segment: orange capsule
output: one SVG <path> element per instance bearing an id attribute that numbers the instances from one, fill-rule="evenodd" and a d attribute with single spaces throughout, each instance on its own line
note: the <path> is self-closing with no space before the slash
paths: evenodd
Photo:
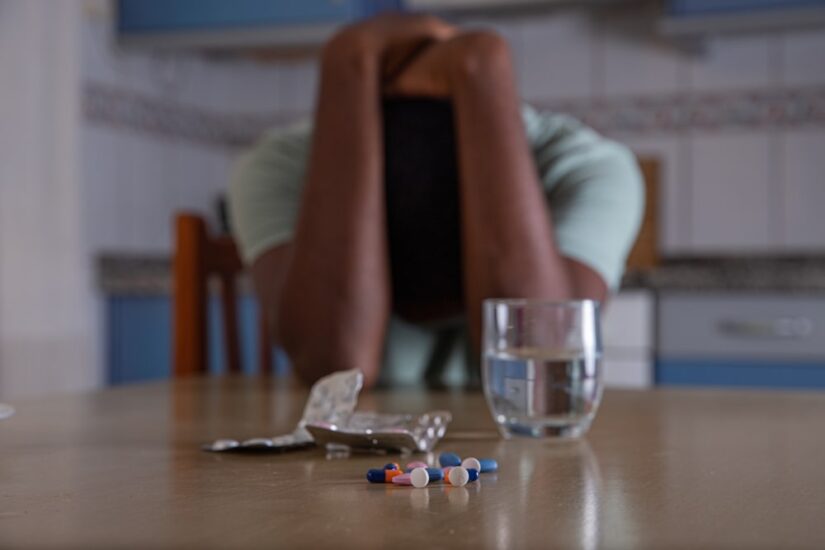
<path id="1" fill-rule="evenodd" d="M 384 483 L 391 483 L 393 478 L 397 476 L 401 475 L 404 473 L 400 470 L 396 469 L 397 470 L 386 470 L 384 471 L 385 479 Z"/>

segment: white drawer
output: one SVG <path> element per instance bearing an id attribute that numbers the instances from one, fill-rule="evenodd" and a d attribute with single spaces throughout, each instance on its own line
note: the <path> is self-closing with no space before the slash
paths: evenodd
<path id="1" fill-rule="evenodd" d="M 602 313 L 602 340 L 605 350 L 615 348 L 650 349 L 653 345 L 653 331 L 654 297 L 650 291 L 637 290 L 639 291 L 624 291 L 610 298 Z"/>
<path id="2" fill-rule="evenodd" d="M 714 294 L 684 293 L 680 294 L 664 294 L 659 301 L 660 314 L 659 355 L 665 358 L 678 357 L 715 358 L 778 359 L 822 360 L 825 356 L 825 295 L 775 295 L 722 293 Z"/>
<path id="3" fill-rule="evenodd" d="M 603 369 L 605 386 L 613 388 L 635 388 L 640 389 L 652 386 L 652 362 L 649 357 L 627 358 L 616 359 L 607 354 L 604 359 L 602 365 Z"/>

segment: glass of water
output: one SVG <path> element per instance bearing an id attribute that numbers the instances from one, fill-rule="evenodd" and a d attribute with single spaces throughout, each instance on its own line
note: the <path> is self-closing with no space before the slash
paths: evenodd
<path id="1" fill-rule="evenodd" d="M 552 302 L 522 299 L 490 299 L 484 301 L 483 368 L 483 385 L 486 399 L 498 428 L 505 438 L 513 436 L 544 437 L 579 437 L 587 431 L 596 413 L 602 394 L 602 353 L 598 302 L 589 300 L 562 302 Z"/>

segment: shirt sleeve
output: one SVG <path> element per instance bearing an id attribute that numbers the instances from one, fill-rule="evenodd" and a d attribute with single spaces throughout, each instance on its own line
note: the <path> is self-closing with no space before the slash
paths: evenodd
<path id="1" fill-rule="evenodd" d="M 292 240 L 299 207 L 309 147 L 310 128 L 306 124 L 285 129 L 268 132 L 251 150 L 240 157 L 233 170 L 228 191 L 229 219 L 231 228 L 245 262 L 252 263 L 266 250 Z"/>
<path id="2" fill-rule="evenodd" d="M 644 189 L 642 177 L 635 157 L 629 149 L 600 135 L 571 117 L 550 113 L 540 113 L 525 105 L 523 113 L 526 128 L 546 196 L 554 228 L 556 242 L 561 254 L 584 263 L 599 273 L 609 287 L 614 290 L 618 287 L 625 268 L 625 262 L 637 235 L 644 209 Z"/>

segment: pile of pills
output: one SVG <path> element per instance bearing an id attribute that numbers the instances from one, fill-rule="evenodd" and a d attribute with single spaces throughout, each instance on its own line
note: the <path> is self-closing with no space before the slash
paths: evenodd
<path id="1" fill-rule="evenodd" d="M 478 459 L 471 457 L 462 460 L 457 454 L 444 452 L 439 457 L 439 467 L 431 467 L 426 463 L 418 461 L 410 462 L 402 472 L 398 463 L 390 463 L 379 469 L 370 469 L 367 473 L 366 479 L 372 483 L 392 483 L 398 485 L 410 485 L 417 488 L 426 487 L 430 482 L 447 481 L 453 486 L 463 486 L 470 482 L 476 481 L 481 473 L 494 472 L 498 470 L 498 463 L 493 459 Z"/>

